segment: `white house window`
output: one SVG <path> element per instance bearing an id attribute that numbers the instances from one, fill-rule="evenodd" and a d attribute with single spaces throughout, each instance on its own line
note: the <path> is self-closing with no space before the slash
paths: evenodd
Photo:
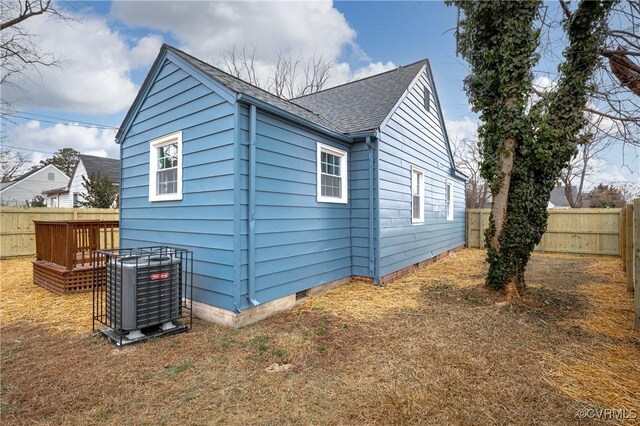
<path id="1" fill-rule="evenodd" d="M 73 201 L 73 207 L 79 207 L 80 203 L 79 202 L 79 194 L 77 193 L 73 193 L 73 197 L 72 195 Z"/>
<path id="2" fill-rule="evenodd" d="M 447 211 L 446 218 L 446 220 L 450 221 L 454 219 L 453 193 L 453 187 L 452 183 L 448 182 L 446 184 L 445 198 Z"/>
<path id="3" fill-rule="evenodd" d="M 347 152 L 319 143 L 317 145 L 317 201 L 322 202 L 347 203 Z"/>
<path id="4" fill-rule="evenodd" d="M 48 180 L 51 181 L 55 180 L 55 177 L 54 173 L 48 173 Z"/>
<path id="5" fill-rule="evenodd" d="M 178 132 L 154 140 L 150 142 L 150 163 L 149 186 L 149 201 L 157 201 L 182 200 L 182 133 Z"/>
<path id="6" fill-rule="evenodd" d="M 412 166 L 411 175 L 411 183 L 412 205 L 412 223 L 424 223 L 424 172 L 420 169 Z"/>

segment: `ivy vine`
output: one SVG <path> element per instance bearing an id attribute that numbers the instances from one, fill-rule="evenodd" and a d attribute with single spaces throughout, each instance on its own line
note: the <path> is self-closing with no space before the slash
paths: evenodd
<path id="1" fill-rule="evenodd" d="M 566 19 L 564 26 L 568 41 L 559 70 L 560 78 L 557 87 L 532 105 L 533 68 L 539 61 L 540 33 L 539 20 L 542 2 L 538 0 L 513 1 L 483 1 L 449 0 L 448 4 L 455 4 L 465 14 L 459 24 L 458 49 L 471 66 L 471 73 L 465 80 L 465 88 L 474 111 L 478 113 L 483 124 L 479 128 L 479 146 L 483 160 L 481 167 L 482 176 L 488 181 L 494 200 L 508 178 L 508 191 L 505 208 L 506 214 L 500 230 L 496 228 L 494 215 L 498 206 L 494 206 L 486 234 L 489 269 L 486 282 L 488 286 L 501 290 L 511 283 L 524 288 L 524 273 L 532 252 L 546 230 L 548 216 L 547 207 L 551 192 L 562 171 L 576 151 L 579 133 L 585 123 L 583 111 L 591 90 L 589 82 L 598 63 L 599 53 L 602 44 L 601 27 L 615 1 L 581 1 Z M 514 162 L 507 176 L 503 171 L 506 158 Z M 507 140 L 515 141 L 508 150 Z"/>

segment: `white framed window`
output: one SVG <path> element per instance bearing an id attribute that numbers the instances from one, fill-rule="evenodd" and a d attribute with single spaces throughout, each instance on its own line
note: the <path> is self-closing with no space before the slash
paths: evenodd
<path id="1" fill-rule="evenodd" d="M 411 190 L 412 200 L 411 204 L 412 216 L 412 223 L 424 223 L 424 171 L 414 166 L 411 167 Z"/>
<path id="2" fill-rule="evenodd" d="M 453 184 L 450 182 L 446 182 L 445 193 L 446 215 L 446 221 L 452 221 L 454 218 L 453 192 Z"/>
<path id="3" fill-rule="evenodd" d="M 159 201 L 182 200 L 182 132 L 177 132 L 151 141 L 150 146 L 149 190 L 149 201 Z"/>
<path id="4" fill-rule="evenodd" d="M 347 203 L 348 199 L 347 192 L 348 189 L 347 184 L 348 179 L 347 168 L 348 152 L 317 142 L 317 202 L 343 203 Z"/>
<path id="5" fill-rule="evenodd" d="M 54 181 L 55 179 L 55 174 L 53 173 L 48 173 L 48 180 L 50 181 Z"/>

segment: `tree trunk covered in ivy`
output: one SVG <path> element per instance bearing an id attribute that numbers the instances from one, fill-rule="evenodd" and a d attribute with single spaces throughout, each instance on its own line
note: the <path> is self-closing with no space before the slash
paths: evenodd
<path id="1" fill-rule="evenodd" d="M 478 112 L 483 123 L 479 130 L 482 159 L 482 175 L 489 183 L 493 200 L 489 227 L 486 233 L 489 268 L 486 284 L 498 290 L 507 289 L 513 291 L 524 286 L 524 272 L 530 256 L 546 229 L 548 215 L 547 207 L 551 192 L 562 171 L 576 151 L 576 141 L 585 122 L 583 114 L 590 88 L 588 83 L 598 63 L 598 54 L 602 43 L 601 26 L 613 3 L 606 1 L 581 1 L 565 22 L 568 44 L 560 67 L 561 78 L 555 90 L 531 105 L 533 68 L 540 58 L 536 51 L 539 45 L 540 31 L 537 20 L 543 2 L 535 0 L 518 2 L 504 1 L 449 1 L 465 12 L 459 28 L 459 50 L 471 66 L 471 73 L 465 80 L 465 87 L 474 111 Z"/>

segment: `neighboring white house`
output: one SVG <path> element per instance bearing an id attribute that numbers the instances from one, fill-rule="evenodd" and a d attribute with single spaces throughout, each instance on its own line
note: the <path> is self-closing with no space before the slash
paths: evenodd
<path id="1" fill-rule="evenodd" d="M 110 180 L 112 184 L 119 187 L 120 179 L 120 160 L 81 154 L 70 179 L 67 186 L 60 188 L 55 188 L 44 193 L 48 207 L 80 207 L 80 203 L 83 199 L 82 195 L 85 191 L 83 184 L 83 177 L 88 179 L 91 175 L 98 174 L 105 176 Z"/>
<path id="2" fill-rule="evenodd" d="M 57 208 L 58 207 L 62 208 L 73 206 L 70 200 L 69 189 L 67 185 L 63 187 L 57 188 L 46 191 L 42 191 L 45 198 L 45 202 L 47 207 Z"/>
<path id="3" fill-rule="evenodd" d="M 13 181 L 2 183 L 0 189 L 0 204 L 4 206 L 24 206 L 36 196 L 41 195 L 45 191 L 64 186 L 69 184 L 69 177 L 53 165 L 48 165 L 24 174 Z"/>

